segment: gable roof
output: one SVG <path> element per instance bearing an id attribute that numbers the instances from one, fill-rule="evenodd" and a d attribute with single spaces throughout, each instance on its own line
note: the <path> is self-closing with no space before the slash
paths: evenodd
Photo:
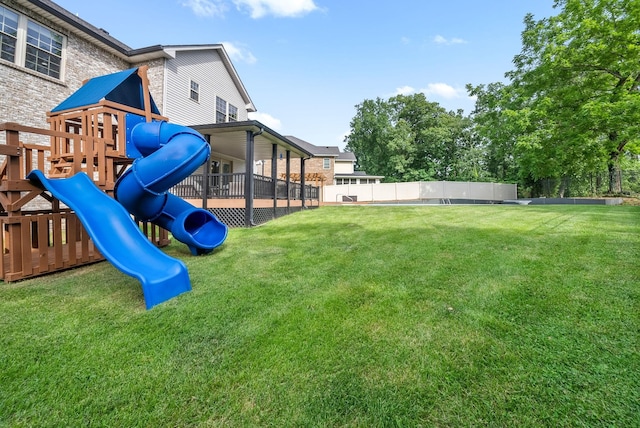
<path id="1" fill-rule="evenodd" d="M 353 152 L 341 152 L 338 158 L 336 161 L 352 162 L 356 162 L 358 160 Z"/>
<path id="2" fill-rule="evenodd" d="M 287 139 L 294 142 L 299 146 L 305 148 L 309 152 L 315 157 L 336 157 L 336 158 L 340 156 L 340 151 L 339 147 L 335 146 L 316 146 L 308 142 L 293 136 L 286 136 Z"/>
<path id="3" fill-rule="evenodd" d="M 217 52 L 242 98 L 248 112 L 255 112 L 256 108 L 230 59 L 230 58 L 223 44 L 198 44 L 196 45 L 160 45 L 154 48 L 161 49 L 169 58 L 175 58 L 178 51 L 179 52 L 199 51 L 208 50 L 212 50 Z"/>
<path id="4" fill-rule="evenodd" d="M 103 100 L 107 100 L 138 109 L 144 110 L 144 98 L 142 80 L 137 73 L 138 68 L 131 69 L 102 76 L 90 79 L 85 84 L 60 104 L 50 111 L 57 112 L 65 110 L 76 109 L 85 106 L 96 104 Z M 153 100 L 150 96 L 151 106 L 151 112 L 157 114 L 161 114 Z"/>
<path id="5" fill-rule="evenodd" d="M 135 64 L 160 58 L 175 58 L 176 52 L 194 50 L 217 50 L 227 70 L 244 101 L 249 112 L 257 111 L 249 95 L 222 44 L 180 45 L 155 45 L 137 49 L 133 49 L 112 36 L 104 29 L 98 28 L 68 11 L 50 0 L 14 0 L 19 4 L 35 13 L 44 17 L 81 38 L 87 40 L 119 58 L 131 64 Z"/>

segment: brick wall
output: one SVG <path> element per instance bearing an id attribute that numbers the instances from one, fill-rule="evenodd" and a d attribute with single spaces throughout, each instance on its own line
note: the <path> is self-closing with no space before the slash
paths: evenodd
<path id="1" fill-rule="evenodd" d="M 0 122 L 15 122 L 25 125 L 49 129 L 45 114 L 73 93 L 81 86 L 83 81 L 94 77 L 130 68 L 130 64 L 74 35 L 45 19 L 35 16 L 29 11 L 23 8 L 11 0 L 1 1 L 15 11 L 24 15 L 61 34 L 65 35 L 67 39 L 64 60 L 64 71 L 63 80 L 55 79 L 14 64 L 4 60 L 0 60 L 0 86 L 3 90 L 0 106 Z"/>

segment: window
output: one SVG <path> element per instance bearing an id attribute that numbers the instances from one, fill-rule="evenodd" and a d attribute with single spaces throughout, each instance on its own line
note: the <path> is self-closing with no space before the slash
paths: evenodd
<path id="1" fill-rule="evenodd" d="M 219 97 L 216 97 L 216 123 L 223 123 L 227 121 L 227 105 L 226 101 Z"/>
<path id="2" fill-rule="evenodd" d="M 330 169 L 331 165 L 331 159 L 329 158 L 323 158 L 323 169 Z"/>
<path id="3" fill-rule="evenodd" d="M 61 74 L 62 48 L 63 43 L 62 36 L 36 23 L 29 21 L 27 28 L 27 37 L 25 67 L 55 78 L 59 79 Z"/>
<path id="4" fill-rule="evenodd" d="M 190 99 L 194 101 L 199 102 L 199 84 L 191 79 L 190 84 Z"/>
<path id="5" fill-rule="evenodd" d="M 1 6 L 0 7 L 0 58 L 8 61 L 15 62 L 16 46 L 17 44 L 18 14 L 11 11 Z"/>
<path id="6" fill-rule="evenodd" d="M 340 185 L 357 184 L 357 179 L 353 178 L 339 178 L 337 179 L 336 180 L 336 185 Z"/>
<path id="7" fill-rule="evenodd" d="M 230 122 L 234 122 L 238 120 L 238 111 L 237 107 L 233 106 L 234 105 L 229 104 L 229 110 L 228 121 Z"/>
<path id="8" fill-rule="evenodd" d="M 64 36 L 55 32 L 4 7 L 0 6 L 0 58 L 53 78 L 60 79 L 62 74 L 62 63 L 65 40 Z"/>

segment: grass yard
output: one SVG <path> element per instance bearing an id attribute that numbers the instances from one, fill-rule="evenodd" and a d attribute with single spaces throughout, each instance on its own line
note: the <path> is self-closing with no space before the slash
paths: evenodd
<path id="1" fill-rule="evenodd" d="M 618 206 L 515 206 L 325 207 L 288 216 L 253 229 L 232 229 L 225 244 L 211 255 L 193 258 L 182 244 L 172 244 L 166 251 L 188 263 L 193 290 L 146 312 L 139 283 L 105 263 L 14 284 L 0 283 L 0 427 L 118 426 L 123 427 L 387 427 L 534 426 L 557 427 L 640 427 L 640 207 Z"/>

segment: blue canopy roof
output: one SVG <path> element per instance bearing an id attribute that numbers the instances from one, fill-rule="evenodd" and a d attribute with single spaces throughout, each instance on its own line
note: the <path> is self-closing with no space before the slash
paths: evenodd
<path id="1" fill-rule="evenodd" d="M 127 70 L 91 79 L 64 101 L 50 111 L 55 112 L 66 110 L 75 109 L 86 106 L 96 104 L 104 99 L 110 101 L 128 106 L 137 109 L 144 110 L 144 98 L 142 80 L 137 73 L 137 68 Z M 150 95 L 151 109 L 152 113 L 157 114 L 161 114 L 151 96 Z"/>

